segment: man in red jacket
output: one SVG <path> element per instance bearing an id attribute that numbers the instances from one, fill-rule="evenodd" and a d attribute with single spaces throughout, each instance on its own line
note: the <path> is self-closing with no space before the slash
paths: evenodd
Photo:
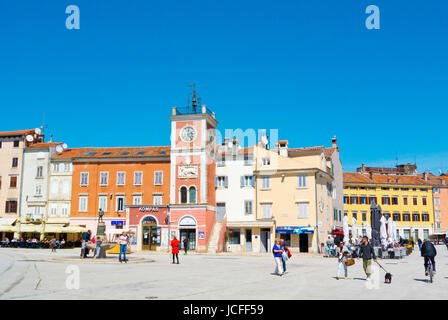
<path id="1" fill-rule="evenodd" d="M 171 242 L 172 251 L 173 259 L 173 265 L 175 262 L 175 256 L 177 260 L 177 264 L 179 264 L 179 260 L 178 256 L 179 252 L 179 247 L 180 241 L 178 240 L 177 239 L 175 235 L 173 239 Z"/>

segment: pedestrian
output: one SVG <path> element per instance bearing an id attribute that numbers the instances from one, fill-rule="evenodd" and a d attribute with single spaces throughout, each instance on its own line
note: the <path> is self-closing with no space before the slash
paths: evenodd
<path id="1" fill-rule="evenodd" d="M 448 237 L 446 237 L 445 240 L 445 244 L 448 250 Z"/>
<path id="2" fill-rule="evenodd" d="M 183 239 L 184 255 L 187 255 L 188 245 L 188 239 L 185 235 Z"/>
<path id="3" fill-rule="evenodd" d="M 129 242 L 126 232 L 123 232 L 121 236 L 119 238 L 120 249 L 119 254 L 119 260 L 121 264 L 124 260 L 126 264 L 127 262 L 126 254 L 127 248 L 127 246 Z M 123 260 L 122 259 L 122 253 L 123 255 Z"/>
<path id="4" fill-rule="evenodd" d="M 419 238 L 417 242 L 418 242 L 419 251 L 420 249 L 421 251 L 422 244 L 422 240 Z"/>
<path id="5" fill-rule="evenodd" d="M 365 274 L 366 272 L 367 279 L 370 279 L 371 275 L 371 271 L 372 257 L 375 262 L 377 261 L 376 256 L 374 250 L 367 237 L 368 236 L 364 236 L 363 239 L 362 243 L 360 247 L 360 256 L 358 259 L 359 261 L 360 257 L 363 259 L 363 267 Z"/>
<path id="6" fill-rule="evenodd" d="M 274 256 L 275 264 L 276 262 L 276 267 L 274 273 L 280 276 L 283 276 L 284 272 L 283 273 L 282 258 L 282 251 L 283 253 L 282 247 L 280 243 L 279 239 L 276 239 L 272 251 Z"/>
<path id="7" fill-rule="evenodd" d="M 87 248 L 87 244 L 90 242 L 91 238 L 91 230 L 89 230 L 83 234 L 83 239 L 84 245 L 82 250 L 83 254 L 83 258 L 87 258 L 88 252 L 89 254 L 89 249 Z"/>
<path id="8" fill-rule="evenodd" d="M 341 242 L 340 241 L 336 250 L 336 255 L 338 259 L 338 268 L 337 275 L 336 279 L 339 280 L 340 278 L 340 274 L 342 270 L 343 267 L 344 269 L 345 279 L 347 279 L 348 275 L 347 267 L 346 262 L 348 257 L 351 255 L 349 250 L 347 246 L 346 247 L 342 241 Z"/>
<path id="9" fill-rule="evenodd" d="M 281 239 L 280 242 L 280 244 L 282 248 L 282 259 L 283 273 L 285 273 L 287 272 L 286 267 L 286 262 L 290 257 L 291 255 L 289 249 L 285 246 L 284 241 L 284 239 Z"/>
<path id="10" fill-rule="evenodd" d="M 50 244 L 52 251 L 52 252 L 56 252 L 57 244 L 56 238 L 52 237 L 54 238 L 52 239 Z"/>
<path id="11" fill-rule="evenodd" d="M 100 237 L 98 236 L 95 238 L 97 239 L 96 242 L 96 250 L 95 254 L 96 253 L 95 257 L 96 259 L 100 258 L 101 247 L 102 241 Z"/>
<path id="12" fill-rule="evenodd" d="M 179 255 L 178 257 L 179 251 L 179 247 L 180 241 L 174 236 L 172 241 L 171 242 L 172 252 L 173 262 L 172 262 L 174 265 L 175 261 L 175 257 L 177 260 L 177 264 L 179 264 Z"/>

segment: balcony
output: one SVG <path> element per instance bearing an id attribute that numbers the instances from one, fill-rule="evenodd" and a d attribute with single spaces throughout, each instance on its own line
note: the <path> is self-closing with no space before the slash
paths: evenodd
<path id="1" fill-rule="evenodd" d="M 203 114 L 207 114 L 214 118 L 215 118 L 215 113 L 213 112 L 208 108 L 204 105 L 202 106 L 191 106 L 183 107 L 177 108 L 179 107 L 173 107 L 173 115 L 188 115 Z"/>

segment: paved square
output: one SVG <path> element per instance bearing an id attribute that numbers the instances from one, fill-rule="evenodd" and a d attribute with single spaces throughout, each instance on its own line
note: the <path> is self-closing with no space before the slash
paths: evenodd
<path id="1" fill-rule="evenodd" d="M 274 261 L 271 255 L 246 256 L 225 254 L 217 255 L 180 255 L 180 265 L 172 264 L 168 254 L 133 253 L 129 256 L 135 263 L 97 263 L 79 260 L 79 249 L 59 250 L 55 254 L 46 249 L 22 249 L 0 248 L 0 299 L 242 299 L 246 300 L 261 299 L 448 299 L 448 251 L 445 246 L 437 246 L 438 254 L 436 258 L 437 272 L 434 283 L 428 283 L 423 271 L 423 260 L 415 250 L 412 255 L 401 260 L 383 260 L 379 262 L 393 274 L 392 284 L 384 284 L 384 272 L 380 270 L 378 288 L 367 287 L 361 261 L 357 261 L 354 266 L 349 267 L 349 279 L 336 280 L 337 263 L 336 259 L 304 254 L 294 256 L 287 266 L 288 273 L 282 277 L 270 274 L 274 271 Z M 65 272 L 79 268 L 80 282 L 80 289 L 67 289 L 66 283 L 71 274 Z M 49 262 L 53 259 L 72 259 L 72 262 Z M 154 260 L 147 263 L 137 263 L 137 258 Z"/>

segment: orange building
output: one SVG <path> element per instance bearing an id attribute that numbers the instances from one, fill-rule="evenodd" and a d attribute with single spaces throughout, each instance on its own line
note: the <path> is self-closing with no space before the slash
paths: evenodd
<path id="1" fill-rule="evenodd" d="M 129 213 L 128 206 L 165 206 L 169 205 L 170 183 L 170 147 L 162 146 L 155 147 L 88 148 L 68 149 L 53 158 L 72 158 L 73 168 L 70 219 L 71 224 L 84 226 L 96 234 L 99 209 L 103 210 L 104 214 L 103 218 L 106 224 L 106 233 L 110 236 L 128 229 Z M 163 219 L 157 227 L 158 233 L 157 245 L 161 244 L 161 230 L 167 227 L 166 223 Z M 135 237 L 133 241 L 136 246 L 137 239 L 141 239 L 140 230 L 134 229 Z M 142 220 L 146 217 L 142 216 Z"/>

